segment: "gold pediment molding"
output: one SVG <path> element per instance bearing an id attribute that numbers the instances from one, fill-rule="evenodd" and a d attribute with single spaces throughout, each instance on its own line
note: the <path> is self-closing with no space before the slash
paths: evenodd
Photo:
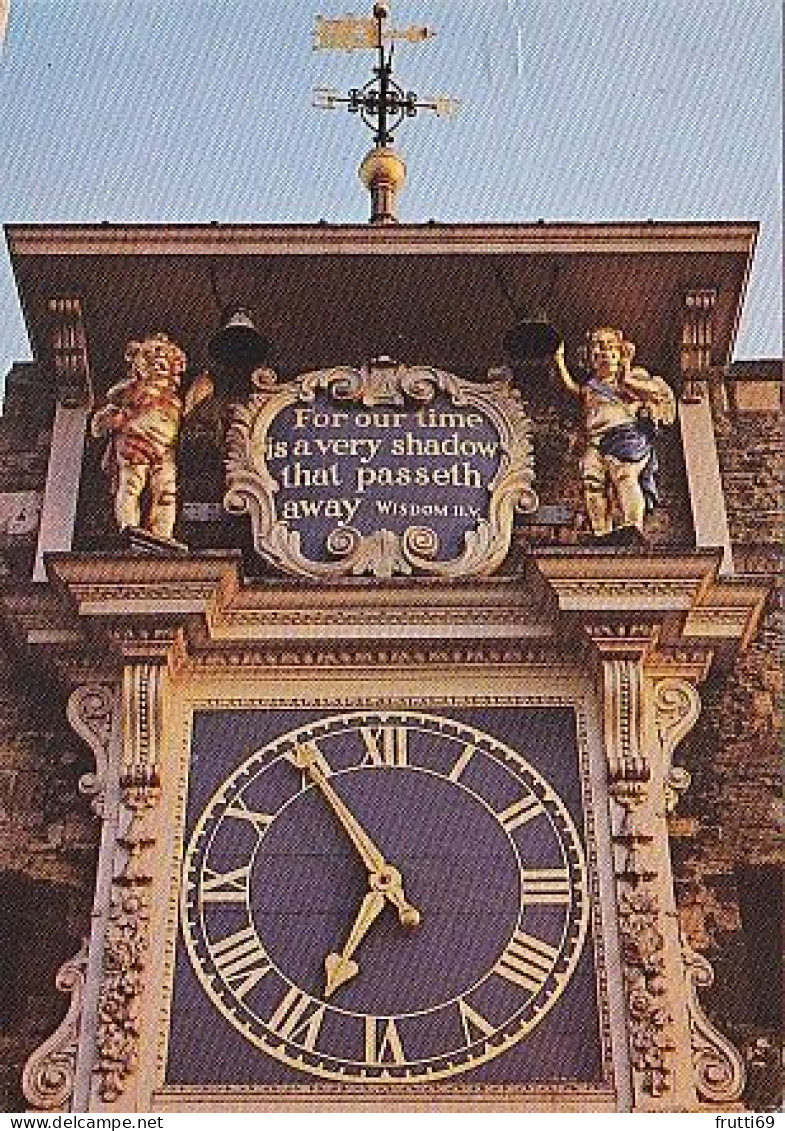
<path id="1" fill-rule="evenodd" d="M 608 650 L 640 652 L 655 670 L 705 676 L 712 656 L 724 668 L 754 632 L 768 589 L 756 579 L 718 577 L 719 554 L 712 551 L 658 554 L 570 550 L 537 552 L 524 561 L 519 574 L 471 581 L 411 578 L 382 582 L 360 579 L 319 582 L 243 579 L 239 553 L 213 552 L 168 558 L 126 553 L 61 553 L 48 557 L 49 583 L 15 587 L 4 596 L 3 617 L 19 645 L 66 672 L 104 672 L 132 659 L 154 656 L 179 668 L 195 663 L 212 666 L 235 652 L 283 653 L 312 653 L 315 645 L 326 654 L 344 648 L 412 648 L 421 650 L 520 648 L 531 657 L 564 654 L 574 665 Z"/>
<path id="2" fill-rule="evenodd" d="M 597 649 L 629 646 L 636 634 L 646 639 L 643 648 L 648 664 L 671 671 L 681 665 L 705 677 L 711 655 L 724 670 L 739 650 L 745 649 L 754 634 L 770 587 L 757 578 L 720 576 L 721 550 L 704 550 L 650 554 L 600 553 L 581 550 L 559 555 L 546 551 L 534 555 L 534 563 L 556 599 L 559 608 L 579 634 L 590 638 Z"/>

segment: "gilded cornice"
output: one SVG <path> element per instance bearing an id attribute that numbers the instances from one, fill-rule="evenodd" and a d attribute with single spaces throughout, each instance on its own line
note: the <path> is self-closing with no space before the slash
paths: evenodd
<path id="1" fill-rule="evenodd" d="M 129 661 L 155 657 L 180 670 L 197 665 L 229 664 L 230 653 L 293 654 L 362 649 L 419 648 L 422 653 L 458 649 L 518 648 L 532 657 L 572 651 L 573 661 L 606 652 L 646 654 L 647 670 L 701 681 L 714 654 L 723 668 L 753 633 L 768 589 L 756 580 L 718 577 L 718 555 L 712 551 L 659 554 L 570 550 L 535 552 L 518 575 L 468 580 L 404 579 L 381 582 L 355 578 L 323 583 L 281 579 L 242 580 L 239 554 L 215 552 L 173 557 L 150 557 L 133 553 L 62 553 L 48 556 L 49 584 L 10 586 L 3 595 L 2 611 L 13 638 L 27 651 L 48 662 L 70 686 Z"/>

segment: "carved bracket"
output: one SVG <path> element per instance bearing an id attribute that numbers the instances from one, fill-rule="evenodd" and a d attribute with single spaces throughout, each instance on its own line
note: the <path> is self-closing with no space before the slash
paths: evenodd
<path id="1" fill-rule="evenodd" d="M 726 1106 L 741 1097 L 746 1081 L 744 1062 L 740 1053 L 712 1024 L 705 1013 L 699 999 L 698 988 L 711 986 L 715 977 L 711 964 L 701 955 L 692 950 L 682 938 L 682 948 L 689 995 L 688 1004 L 697 1093 L 708 1102 Z"/>
<path id="2" fill-rule="evenodd" d="M 698 403 L 707 395 L 705 376 L 712 365 L 714 338 L 713 314 L 717 299 L 717 290 L 703 288 L 685 293 L 682 327 L 681 370 L 684 380 L 682 400 L 688 403 Z"/>
<path id="3" fill-rule="evenodd" d="M 64 1110 L 73 1093 L 78 1039 L 81 1019 L 87 961 L 87 941 L 85 940 L 77 954 L 61 966 L 55 980 L 56 989 L 71 995 L 71 1000 L 65 1017 L 57 1029 L 27 1060 L 22 1074 L 22 1092 L 33 1108 L 47 1111 Z"/>
<path id="4" fill-rule="evenodd" d="M 112 731 L 114 710 L 116 705 L 116 693 L 114 688 L 107 684 L 97 684 L 78 687 L 69 698 L 66 711 L 68 722 L 77 735 L 88 745 L 95 759 L 96 772 L 83 775 L 79 782 L 79 792 L 89 798 L 94 812 L 99 816 L 103 815 L 109 744 Z"/>
<path id="5" fill-rule="evenodd" d="M 657 861 L 653 849 L 656 834 L 652 809 L 652 763 L 645 748 L 643 658 L 651 636 L 642 625 L 639 633 L 628 629 L 591 634 L 602 658 L 604 729 L 612 801 L 611 814 L 623 973 L 628 1015 L 630 1052 L 635 1090 L 656 1100 L 670 1092 L 673 1086 L 673 1055 L 675 1043 L 669 1006 L 663 917 Z"/>
<path id="6" fill-rule="evenodd" d="M 661 753 L 661 763 L 666 809 L 669 813 L 675 809 L 680 797 L 690 785 L 691 776 L 685 768 L 672 766 L 673 751 L 695 724 L 700 714 L 701 706 L 700 698 L 694 686 L 686 680 L 671 677 L 655 681 L 653 698 L 655 729 Z"/>
<path id="7" fill-rule="evenodd" d="M 640 679 L 637 670 L 639 666 L 635 660 L 615 659 L 604 664 L 605 684 L 605 725 L 611 792 L 620 805 L 628 809 L 642 801 L 647 794 L 651 776 L 651 767 L 642 746 L 642 713 Z"/>
<path id="8" fill-rule="evenodd" d="M 48 300 L 48 310 L 52 323 L 51 346 L 53 364 L 57 381 L 58 399 L 66 407 L 89 406 L 93 397 L 87 345 L 87 337 L 81 300 L 77 297 L 58 297 Z"/>

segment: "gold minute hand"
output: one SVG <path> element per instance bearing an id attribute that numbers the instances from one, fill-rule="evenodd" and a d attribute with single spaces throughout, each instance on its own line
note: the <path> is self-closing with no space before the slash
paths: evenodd
<path id="1" fill-rule="evenodd" d="M 320 791 L 354 844 L 369 873 L 378 872 L 386 867 L 386 860 L 381 852 L 334 789 L 322 771 L 318 763 L 319 753 L 311 744 L 302 744 L 295 747 L 293 758 L 294 764 L 305 771 Z"/>
<path id="2" fill-rule="evenodd" d="M 389 866 L 382 853 L 334 789 L 319 766 L 319 753 L 312 744 L 306 743 L 295 747 L 292 758 L 295 765 L 306 772 L 322 794 L 354 845 L 367 869 L 370 877 L 377 877 L 373 885 L 396 907 L 401 923 L 407 927 L 416 926 L 420 920 L 420 912 L 405 899 L 401 876 L 397 869 Z"/>

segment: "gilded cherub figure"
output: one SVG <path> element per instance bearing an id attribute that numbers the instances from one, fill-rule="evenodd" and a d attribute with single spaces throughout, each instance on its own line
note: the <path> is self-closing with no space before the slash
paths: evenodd
<path id="1" fill-rule="evenodd" d="M 677 413 L 674 393 L 663 379 L 638 366 L 632 367 L 635 348 L 618 329 L 602 326 L 588 332 L 586 345 L 587 371 L 576 379 L 565 364 L 563 343 L 556 351 L 555 362 L 563 382 L 570 391 L 581 396 L 584 407 L 585 449 L 580 463 L 586 510 L 594 537 L 597 541 L 631 546 L 643 542 L 644 517 L 659 502 L 656 484 L 657 458 L 652 441 L 659 424 L 672 424 Z"/>
<path id="2" fill-rule="evenodd" d="M 187 359 L 183 350 L 164 333 L 154 333 L 143 340 L 129 342 L 124 355 L 129 367 L 128 377 L 112 386 L 107 393 L 107 404 L 92 415 L 91 430 L 95 437 L 109 436 L 102 464 L 112 483 L 115 516 L 119 529 L 140 528 L 157 538 L 171 542 L 176 518 L 177 490 L 176 448 L 183 417 L 214 391 L 212 381 L 206 374 L 199 377 L 183 395 L 181 387 Z M 143 513 L 143 498 L 146 493 L 146 505 Z"/>

